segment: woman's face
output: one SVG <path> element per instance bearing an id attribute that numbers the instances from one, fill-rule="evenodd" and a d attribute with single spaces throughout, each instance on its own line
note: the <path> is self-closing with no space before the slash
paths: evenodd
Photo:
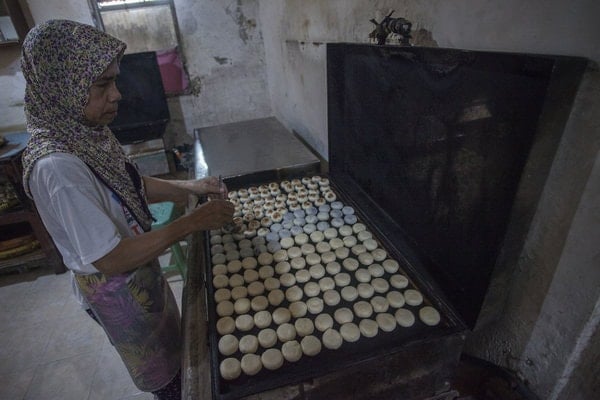
<path id="1" fill-rule="evenodd" d="M 113 121 L 117 114 L 118 107 L 118 103 L 121 99 L 121 95 L 116 86 L 116 79 L 119 73 L 119 65 L 115 59 L 104 72 L 92 85 L 89 90 L 88 102 L 84 110 L 84 114 L 90 126 L 106 125 Z"/>

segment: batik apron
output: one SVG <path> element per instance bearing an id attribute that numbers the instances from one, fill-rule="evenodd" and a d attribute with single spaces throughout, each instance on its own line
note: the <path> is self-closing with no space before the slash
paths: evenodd
<path id="1" fill-rule="evenodd" d="M 143 391 L 155 391 L 168 384 L 180 369 L 181 361 L 180 319 L 177 305 L 174 296 L 162 274 L 158 261 L 154 261 L 129 273 L 115 276 L 107 276 L 101 273 L 86 275 L 75 275 L 81 293 L 100 322 L 126 366 L 136 386 Z"/>

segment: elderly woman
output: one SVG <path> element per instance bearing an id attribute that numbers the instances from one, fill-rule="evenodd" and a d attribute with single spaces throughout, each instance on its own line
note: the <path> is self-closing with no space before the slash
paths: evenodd
<path id="1" fill-rule="evenodd" d="M 219 228 L 232 220 L 233 204 L 223 200 L 210 200 L 161 230 L 150 231 L 152 219 L 147 202 L 182 199 L 191 193 L 199 195 L 222 194 L 226 191 L 214 177 L 196 181 L 170 181 L 141 176 L 136 168 L 128 159 L 107 125 L 115 118 L 121 96 L 115 84 L 119 69 L 119 60 L 126 47 L 124 43 L 90 26 L 63 20 L 51 20 L 32 29 L 23 43 L 22 69 L 26 80 L 25 109 L 30 140 L 23 156 L 23 185 L 33 200 L 66 265 L 73 273 L 76 293 L 90 315 L 100 323 L 124 362 L 135 384 L 140 390 L 153 392 L 158 399 L 180 399 L 180 318 L 174 297 L 161 273 L 157 258 L 166 248 L 195 231 Z"/>

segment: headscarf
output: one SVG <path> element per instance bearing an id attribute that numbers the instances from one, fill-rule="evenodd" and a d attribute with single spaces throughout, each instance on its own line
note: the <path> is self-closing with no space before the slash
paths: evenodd
<path id="1" fill-rule="evenodd" d="M 23 183 L 26 194 L 31 197 L 28 180 L 36 160 L 51 153 L 58 152 L 73 154 L 83 161 L 103 183 L 115 193 L 145 231 L 150 229 L 152 218 L 148 208 L 143 181 L 134 165 L 130 163 L 118 141 L 107 126 L 88 126 L 83 112 L 88 102 L 89 89 L 113 61 L 122 55 L 126 47 L 125 43 L 91 26 L 67 20 L 50 20 L 32 29 L 25 38 L 22 49 L 22 70 L 26 80 L 25 111 L 28 131 L 31 135 L 22 157 L 23 165 Z"/>

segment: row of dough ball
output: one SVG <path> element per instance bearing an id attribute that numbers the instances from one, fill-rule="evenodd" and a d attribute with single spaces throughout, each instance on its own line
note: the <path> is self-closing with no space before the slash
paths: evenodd
<path id="1" fill-rule="evenodd" d="M 392 332 L 397 326 L 411 327 L 416 319 L 410 310 L 399 308 L 394 315 L 387 313 L 381 313 L 377 315 L 375 320 L 364 318 L 356 325 L 343 309 L 339 309 L 335 316 L 340 326 L 339 331 L 333 328 L 333 320 L 329 314 L 322 314 L 318 316 L 315 322 L 307 318 L 299 318 L 292 324 L 284 323 L 278 327 L 276 331 L 270 328 L 261 330 L 257 336 L 247 334 L 238 340 L 236 336 L 229 334 L 224 335 L 219 341 L 218 345 L 220 353 L 226 357 L 220 364 L 220 372 L 222 377 L 227 380 L 237 379 L 243 372 L 251 376 L 257 374 L 263 367 L 269 370 L 275 370 L 283 366 L 284 360 L 291 362 L 299 361 L 303 355 L 314 357 L 321 352 L 322 346 L 328 349 L 335 350 L 339 349 L 344 341 L 351 343 L 358 341 L 362 337 L 370 338 L 375 337 L 380 329 L 385 332 Z M 433 307 L 425 306 L 419 310 L 419 317 L 426 325 L 436 325 L 439 321 L 439 313 Z M 322 332 L 321 339 L 313 335 L 315 328 Z M 228 357 L 239 351 L 242 355 L 241 360 L 234 357 Z M 282 343 L 281 350 L 274 347 L 278 341 Z M 260 346 L 265 349 L 260 355 L 256 354 Z M 296 340 L 297 335 L 301 337 L 300 342 Z"/>

